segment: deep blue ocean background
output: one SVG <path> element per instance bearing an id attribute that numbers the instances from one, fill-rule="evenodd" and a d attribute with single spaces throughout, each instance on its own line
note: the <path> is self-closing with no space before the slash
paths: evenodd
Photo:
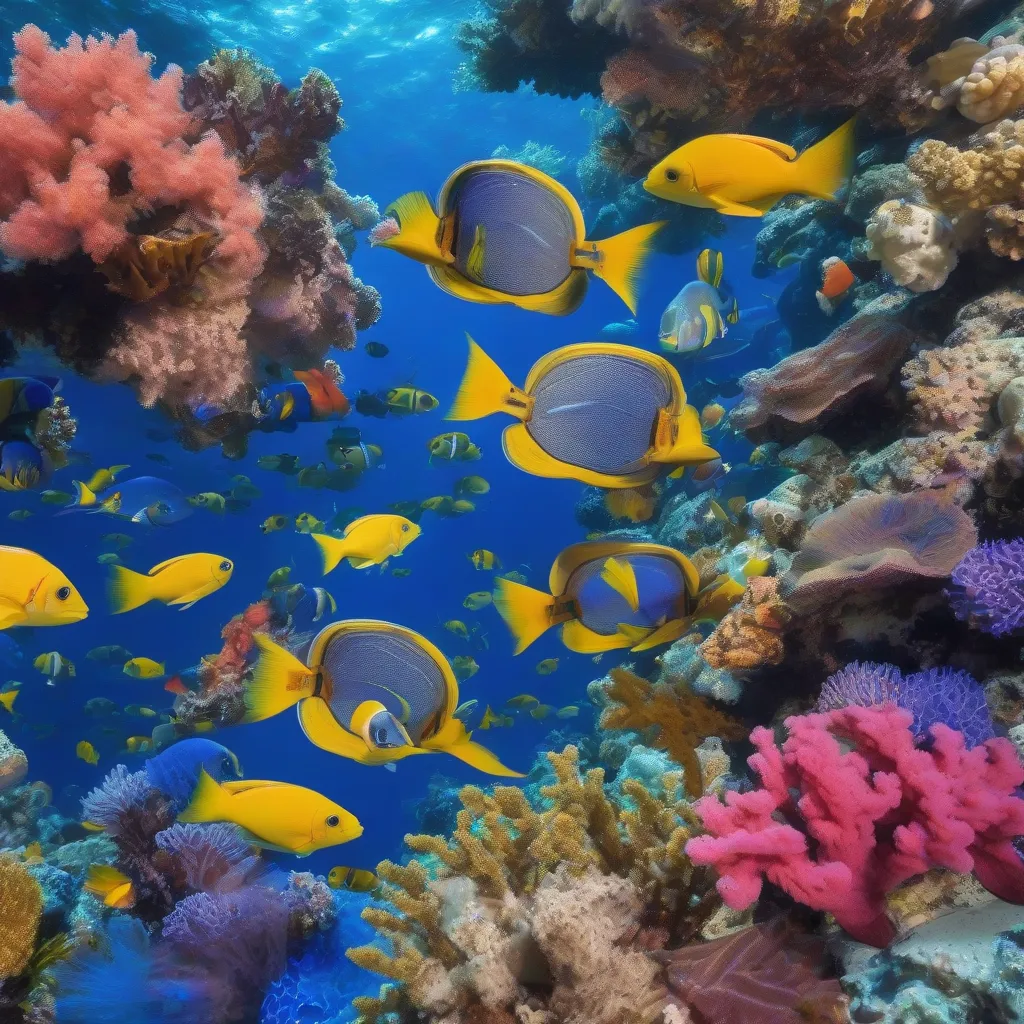
<path id="1" fill-rule="evenodd" d="M 222 625 L 260 596 L 268 575 L 279 566 L 293 564 L 292 581 L 320 584 L 319 558 L 313 540 L 290 531 L 263 536 L 258 525 L 272 514 L 331 516 L 334 505 L 378 512 L 391 502 L 449 494 L 457 477 L 478 472 L 493 485 L 472 514 L 451 520 L 424 513 L 422 537 L 393 565 L 413 570 L 407 579 L 341 567 L 323 582 L 338 601 L 338 617 L 384 617 L 422 632 L 451 656 L 472 652 L 481 671 L 461 687 L 461 697 L 499 708 L 507 698 L 526 691 L 555 706 L 579 703 L 582 715 L 570 723 L 519 716 L 514 727 L 476 734 L 509 765 L 526 772 L 552 729 L 592 729 L 585 685 L 623 658 L 623 651 L 605 656 L 600 665 L 563 649 L 554 630 L 518 658 L 494 608 L 469 613 L 461 602 L 472 591 L 490 589 L 491 573 L 475 572 L 465 555 L 478 547 L 490 549 L 541 587 L 558 552 L 586 534 L 572 513 L 581 485 L 526 476 L 504 461 L 500 440 L 506 417 L 461 425 L 485 453 L 478 463 L 428 465 L 426 441 L 451 428 L 442 417 L 462 377 L 468 331 L 518 384 L 536 358 L 561 345 L 596 339 L 604 324 L 629 318 L 628 310 L 606 286 L 594 280 L 582 309 L 563 319 L 461 302 L 438 291 L 420 265 L 362 241 L 352 259 L 355 272 L 382 292 L 383 316 L 340 361 L 347 394 L 410 383 L 437 396 L 442 406 L 429 415 L 381 420 L 351 415 L 345 422 L 385 450 L 386 468 L 365 474 L 357 489 L 344 494 L 300 488 L 294 479 L 257 468 L 258 455 L 289 452 L 311 465 L 326 457 L 324 443 L 335 423 L 305 424 L 294 434 L 255 434 L 244 461 L 227 462 L 216 448 L 197 454 L 146 439 L 145 429 L 167 427 L 158 412 L 139 409 L 127 387 L 92 385 L 63 372 L 64 394 L 80 426 L 74 448 L 89 453 L 93 463 L 62 470 L 49 486 L 66 490 L 100 466 L 129 462 L 124 478 L 148 474 L 166 477 L 188 493 L 228 489 L 231 475 L 246 473 L 264 493 L 244 514 L 218 516 L 201 510 L 173 528 L 140 528 L 100 515 L 56 516 L 33 495 L 0 495 L 0 543 L 33 548 L 65 570 L 93 609 L 85 622 L 26 636 L 17 721 L 1 723 L 30 756 L 30 778 L 49 782 L 64 813 L 77 814 L 76 800 L 120 761 L 141 768 L 143 755 L 122 755 L 123 737 L 100 738 L 81 708 L 92 696 L 167 710 L 171 702 L 160 681 L 137 680 L 84 659 L 96 645 L 121 644 L 178 672 L 219 649 Z M 516 152 L 526 141 L 553 145 L 569 159 L 562 181 L 579 195 L 573 168 L 588 146 L 594 102 L 541 97 L 527 90 L 499 96 L 452 89 L 461 56 L 453 40 L 454 28 L 473 13 L 472 5 L 398 2 L 210 3 L 197 11 L 189 5 L 81 0 L 41 4 L 16 1 L 0 10 L 0 61 L 8 65 L 11 31 L 31 19 L 62 43 L 68 33 L 137 31 L 142 46 L 156 54 L 156 72 L 172 61 L 190 68 L 220 46 L 246 46 L 292 85 L 313 65 L 331 76 L 343 97 L 346 128 L 330 147 L 340 185 L 352 194 L 369 194 L 382 206 L 411 189 L 436 192 L 452 169 L 504 145 Z M 360 841 L 301 860 L 278 858 L 283 866 L 323 871 L 338 863 L 364 867 L 400 854 L 402 835 L 416 828 L 415 807 L 437 773 L 462 783 L 491 781 L 447 755 L 407 759 L 393 773 L 335 757 L 307 743 L 292 712 L 276 719 L 213 734 L 239 756 L 247 777 L 278 779 L 317 788 L 359 816 L 366 830 Z M 237 566 L 230 584 L 184 613 L 154 603 L 124 616 L 109 615 L 104 589 L 107 570 L 95 561 L 108 532 L 126 532 L 136 539 L 121 558 L 140 572 L 173 555 L 199 550 L 223 554 Z M 661 310 L 694 274 L 693 253 L 652 259 L 643 290 L 634 343 L 655 350 Z M 793 272 L 762 281 L 749 276 L 756 224 L 734 220 L 718 245 L 742 308 L 766 304 Z M 687 388 L 711 372 L 718 381 L 775 360 L 751 347 L 735 359 L 696 367 L 678 361 Z M 50 688 L 30 663 L 37 654 L 56 649 L 78 666 L 77 678 Z M 482 623 L 491 649 L 476 651 L 441 627 L 452 617 Z M 736 464 L 748 456 L 750 444 L 715 434 L 712 441 Z M 93 767 L 74 756 L 80 739 L 92 739 L 101 754 Z M 369 359 L 362 347 L 369 340 L 383 341 L 392 353 L 384 360 Z M 23 360 L 19 372 L 58 373 L 43 357 Z M 557 673 L 541 678 L 534 666 L 548 656 L 561 659 Z M 123 733 L 147 734 L 152 722 L 123 718 L 137 726 Z M 22 523 L 7 519 L 16 507 L 37 513 Z M 149 452 L 170 458 L 168 468 L 146 459 Z M 597 209 L 583 204 L 590 224 Z"/>

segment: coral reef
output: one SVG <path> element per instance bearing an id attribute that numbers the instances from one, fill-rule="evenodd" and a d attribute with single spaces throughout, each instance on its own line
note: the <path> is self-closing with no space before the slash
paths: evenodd
<path id="1" fill-rule="evenodd" d="M 811 907 L 829 911 L 850 934 L 864 942 L 884 947 L 893 937 L 893 927 L 885 914 L 885 893 L 932 866 L 973 872 L 987 889 L 1012 902 L 1024 902 L 1024 866 L 1011 840 L 1024 830 L 1024 803 L 1014 792 L 1024 779 L 1024 771 L 1009 740 L 991 739 L 969 751 L 961 734 L 941 723 L 932 726 L 930 751 L 915 745 L 911 713 L 891 704 L 872 708 L 853 706 L 786 719 L 787 739 L 778 747 L 771 731 L 760 726 L 750 735 L 757 752 L 748 759 L 762 786 L 748 793 L 729 793 L 724 804 L 716 797 L 706 797 L 695 806 L 709 834 L 689 840 L 686 850 L 694 863 L 714 865 L 719 873 L 718 889 L 727 905 L 739 910 L 756 901 L 765 877 Z M 776 811 L 805 830 L 775 820 Z"/>
<path id="2" fill-rule="evenodd" d="M 1024 622 L 1024 540 L 1017 539 L 1012 541 L 997 541 L 980 545 L 967 552 L 951 573 L 950 604 L 958 617 L 996 637 L 1019 630 Z"/>
<path id="3" fill-rule="evenodd" d="M 19 975 L 26 967 L 33 953 L 43 905 L 42 891 L 39 884 L 25 867 L 9 857 L 0 858 L 0 918 L 4 923 L 0 933 L 0 983 L 9 978 Z"/>
<path id="4" fill-rule="evenodd" d="M 957 264 L 954 231 L 949 221 L 934 210 L 901 200 L 889 200 L 879 205 L 867 220 L 865 232 L 869 245 L 866 255 L 871 259 L 880 261 L 884 270 L 892 277 L 896 284 L 913 292 L 934 291 L 942 287 Z"/>
<path id="5" fill-rule="evenodd" d="M 25 753 L 11 741 L 4 732 L 0 729 L 0 792 L 9 789 L 22 781 L 27 773 L 28 763 Z"/>
<path id="6" fill-rule="evenodd" d="M 16 35 L 12 102 L 0 102 L 4 172 L 0 180 L 0 252 L 16 262 L 0 274 L 0 325 L 17 343 L 49 343 L 65 363 L 100 380 L 130 381 L 144 405 L 158 403 L 190 427 L 192 410 L 205 403 L 246 411 L 267 359 L 304 369 L 322 364 L 329 347 L 352 348 L 356 331 L 372 324 L 380 314 L 379 295 L 354 277 L 348 262 L 356 231 L 371 228 L 379 217 L 372 200 L 349 196 L 335 184 L 325 145 L 341 127 L 339 95 L 324 74 L 313 70 L 291 91 L 268 70 L 242 51 L 221 51 L 189 77 L 173 65 L 154 79 L 151 56 L 140 52 L 134 34 L 70 39 L 64 48 L 54 47 L 40 29 L 30 25 Z"/>

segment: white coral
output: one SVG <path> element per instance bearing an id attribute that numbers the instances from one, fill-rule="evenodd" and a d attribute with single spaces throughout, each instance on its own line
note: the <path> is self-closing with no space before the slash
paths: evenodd
<path id="1" fill-rule="evenodd" d="M 1011 114 L 1024 104 L 1024 47 L 1016 43 L 996 47 L 974 64 L 971 71 L 961 83 L 957 105 L 961 114 L 978 124 L 985 124 Z"/>
<path id="2" fill-rule="evenodd" d="M 946 217 L 932 209 L 900 200 L 891 200 L 880 205 L 871 215 L 866 226 L 866 233 L 869 244 L 867 255 L 869 259 L 878 260 L 897 283 L 913 292 L 934 291 L 942 286 L 957 263 L 954 229 Z"/>
<path id="3" fill-rule="evenodd" d="M 0 792 L 16 785 L 22 781 L 27 773 L 28 763 L 25 753 L 11 741 L 1 729 L 0 732 Z"/>

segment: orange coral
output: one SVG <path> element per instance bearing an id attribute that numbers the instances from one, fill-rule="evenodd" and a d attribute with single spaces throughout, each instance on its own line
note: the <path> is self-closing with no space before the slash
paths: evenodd
<path id="1" fill-rule="evenodd" d="M 725 616 L 708 639 L 700 646 L 700 654 L 712 668 L 736 670 L 749 670 L 765 665 L 779 664 L 784 656 L 784 645 L 780 634 L 791 615 L 778 593 L 778 580 L 773 577 L 757 577 L 749 581 L 740 603 Z"/>
<path id="2" fill-rule="evenodd" d="M 108 288 L 137 302 L 147 301 L 171 288 L 188 289 L 212 251 L 216 235 L 212 232 L 199 232 L 179 239 L 148 235 L 134 236 L 98 266 L 108 279 Z"/>
<path id="3" fill-rule="evenodd" d="M 684 768 L 686 791 L 693 797 L 702 796 L 704 788 L 701 766 L 697 748 L 707 737 L 716 736 L 726 740 L 738 740 L 747 734 L 742 724 L 721 712 L 689 690 L 664 683 L 655 684 L 625 669 L 617 668 L 611 671 L 611 681 L 606 692 L 611 703 L 601 715 L 600 726 L 604 729 L 659 730 L 652 746 L 664 750 Z"/>

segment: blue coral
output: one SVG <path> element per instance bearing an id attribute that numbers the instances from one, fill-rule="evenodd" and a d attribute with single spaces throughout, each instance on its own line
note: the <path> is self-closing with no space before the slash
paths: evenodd
<path id="1" fill-rule="evenodd" d="M 1024 539 L 1019 538 L 1014 540 L 985 543 L 972 548 L 954 569 L 952 575 L 952 585 L 947 592 L 953 610 L 957 617 L 995 636 L 1000 636 L 1017 631 L 1024 626 Z"/>
<path id="2" fill-rule="evenodd" d="M 894 665 L 865 662 L 853 662 L 831 676 L 823 684 L 817 707 L 817 711 L 827 711 L 851 705 L 870 707 L 892 702 L 914 714 L 913 730 L 919 741 L 926 741 L 929 729 L 933 724 L 942 723 L 964 734 L 968 747 L 976 746 L 995 735 L 983 688 L 968 672 L 947 668 L 933 668 L 905 676 Z"/>

